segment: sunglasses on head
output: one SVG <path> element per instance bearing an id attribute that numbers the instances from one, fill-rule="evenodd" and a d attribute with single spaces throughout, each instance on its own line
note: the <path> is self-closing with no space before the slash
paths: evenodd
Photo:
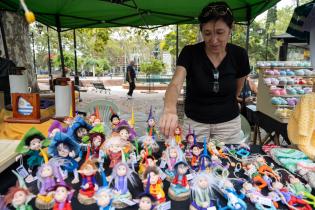
<path id="1" fill-rule="evenodd" d="M 214 79 L 213 86 L 212 85 L 212 90 L 214 93 L 218 93 L 219 91 L 219 73 L 218 69 L 213 69 L 212 71 Z"/>
<path id="2" fill-rule="evenodd" d="M 212 16 L 223 16 L 227 14 L 232 15 L 232 14 L 231 10 L 227 7 L 223 5 L 212 5 L 207 7 L 207 11 L 204 13 L 203 17 Z"/>

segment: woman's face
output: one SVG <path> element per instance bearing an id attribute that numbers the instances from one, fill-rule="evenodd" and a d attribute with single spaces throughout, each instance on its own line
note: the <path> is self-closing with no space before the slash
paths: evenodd
<path id="1" fill-rule="evenodd" d="M 225 50 L 227 44 L 230 37 L 231 31 L 231 30 L 225 22 L 219 19 L 220 20 L 214 21 L 210 21 L 206 23 L 203 24 L 201 33 L 205 42 L 206 48 L 206 49 L 212 53 L 219 53 Z"/>
<path id="2" fill-rule="evenodd" d="M 14 198 L 13 196 L 12 204 L 14 204 L 16 206 L 20 206 L 24 204 L 25 204 L 27 197 L 25 193 L 26 192 L 20 191 L 16 191 L 18 192 L 14 193 Z"/>

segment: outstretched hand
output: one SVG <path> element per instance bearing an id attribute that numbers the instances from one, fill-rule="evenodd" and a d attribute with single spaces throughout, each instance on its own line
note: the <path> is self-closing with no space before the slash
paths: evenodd
<path id="1" fill-rule="evenodd" d="M 167 138 L 175 136 L 174 135 L 175 130 L 178 125 L 178 118 L 177 114 L 173 113 L 167 112 L 164 111 L 161 118 L 160 119 L 159 124 L 160 132 L 166 136 Z"/>

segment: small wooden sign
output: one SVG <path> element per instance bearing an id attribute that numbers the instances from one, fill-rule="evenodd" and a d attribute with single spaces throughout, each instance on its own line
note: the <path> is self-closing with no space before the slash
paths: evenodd
<path id="1" fill-rule="evenodd" d="M 39 93 L 13 93 L 11 94 L 12 100 L 12 107 L 13 117 L 5 119 L 6 122 L 13 123 L 35 123 L 33 124 L 41 123 L 48 120 L 50 118 L 41 118 L 40 113 L 40 98 Z"/>

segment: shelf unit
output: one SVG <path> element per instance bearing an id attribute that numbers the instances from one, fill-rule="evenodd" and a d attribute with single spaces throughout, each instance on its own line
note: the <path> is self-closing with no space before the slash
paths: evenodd
<path id="1" fill-rule="evenodd" d="M 283 123 L 287 123 L 289 118 L 281 116 L 275 114 L 278 109 L 286 109 L 293 110 L 295 106 L 287 105 L 275 105 L 271 103 L 272 97 L 280 97 L 285 99 L 290 98 L 298 98 L 304 95 L 303 94 L 289 95 L 290 94 L 284 95 L 275 95 L 271 94 L 270 88 L 273 87 L 285 88 L 288 87 L 313 87 L 313 93 L 315 89 L 315 85 L 306 84 L 278 85 L 269 84 L 267 85 L 264 80 L 266 78 L 277 78 L 281 77 L 294 78 L 298 79 L 301 78 L 305 79 L 306 78 L 312 79 L 315 84 L 315 70 L 310 76 L 304 76 L 306 75 L 301 76 L 295 75 L 293 76 L 271 75 L 264 73 L 268 70 L 289 70 L 294 71 L 302 69 L 312 70 L 309 63 L 303 62 L 307 64 L 302 66 L 296 65 L 299 63 L 295 61 L 282 62 L 284 61 L 278 62 L 273 61 L 269 62 L 262 61 L 264 62 L 258 62 L 257 68 L 259 71 L 258 94 L 257 101 L 257 110 L 265 114 L 278 121 Z M 268 63 L 264 66 L 260 65 L 263 63 Z M 270 66 L 271 63 L 277 64 L 273 66 Z"/>

